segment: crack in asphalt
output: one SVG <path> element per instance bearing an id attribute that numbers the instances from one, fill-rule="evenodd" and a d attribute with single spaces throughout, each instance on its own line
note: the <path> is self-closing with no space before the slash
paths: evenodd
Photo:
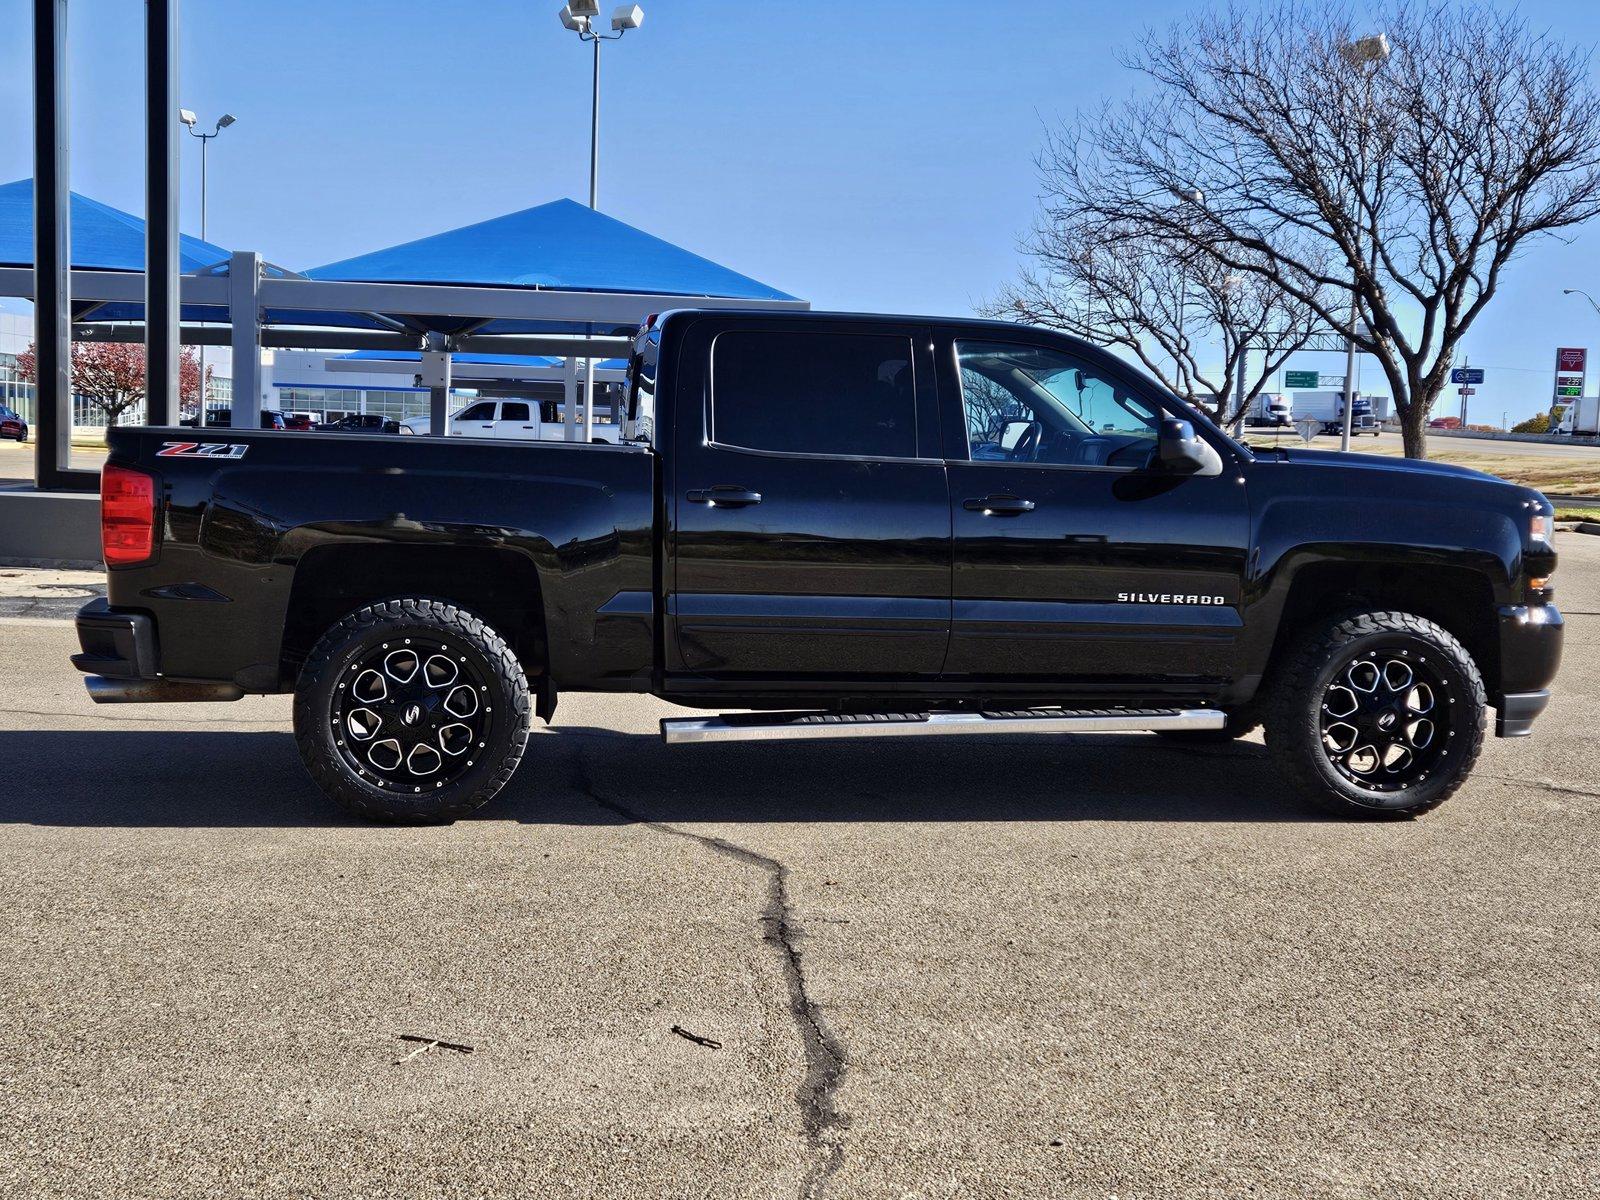
<path id="1" fill-rule="evenodd" d="M 759 920 L 767 928 L 762 939 L 775 947 L 787 987 L 790 1013 L 801 1042 L 806 1072 L 796 1096 L 807 1141 L 819 1157 L 801 1182 L 800 1200 L 817 1200 L 842 1164 L 845 1150 L 842 1132 L 849 1127 L 849 1117 L 837 1108 L 836 1097 L 848 1064 L 841 1044 L 827 1027 L 808 991 L 797 940 L 805 934 L 794 917 L 788 891 L 788 869 L 782 862 L 718 837 L 694 833 L 647 817 L 595 791 L 580 742 L 575 763 L 575 784 L 578 791 L 598 806 L 626 820 L 664 834 L 691 840 L 713 851 L 764 871 L 768 878 L 768 903 Z"/>
<path id="2" fill-rule="evenodd" d="M 1509 785 L 1531 787 L 1553 793 L 1576 796 L 1592 799 L 1600 799 L 1600 792 L 1567 786 L 1547 781 L 1532 780 L 1525 778 L 1521 778 L 1487 775 L 1481 775 L 1480 778 Z"/>

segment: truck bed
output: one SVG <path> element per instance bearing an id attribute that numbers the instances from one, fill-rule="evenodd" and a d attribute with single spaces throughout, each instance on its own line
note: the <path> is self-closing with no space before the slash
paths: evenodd
<path id="1" fill-rule="evenodd" d="M 311 631 L 343 595 L 359 595 L 395 565 L 435 565 L 442 586 L 481 583 L 504 619 L 539 610 L 548 595 L 549 673 L 572 686 L 618 687 L 648 679 L 653 666 L 655 458 L 648 447 L 294 432 L 137 427 L 110 430 L 108 463 L 138 468 L 157 477 L 159 544 L 151 562 L 109 571 L 110 605 L 147 611 L 155 617 L 162 674 L 178 679 L 231 679 L 249 692 L 288 688 Z M 246 666 L 219 674 L 219 646 L 228 648 L 220 660 Z"/>

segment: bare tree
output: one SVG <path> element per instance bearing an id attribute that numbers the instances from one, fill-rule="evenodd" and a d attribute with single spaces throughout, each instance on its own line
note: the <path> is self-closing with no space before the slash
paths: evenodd
<path id="1" fill-rule="evenodd" d="M 1531 240 L 1569 230 L 1600 213 L 1600 105 L 1590 84 L 1587 57 L 1482 0 L 1391 0 L 1377 9 L 1369 27 L 1356 27 L 1348 7 L 1305 0 L 1283 0 L 1262 10 L 1233 8 L 1188 19 L 1163 34 L 1149 34 L 1128 62 L 1153 88 L 1055 133 L 1045 152 L 1050 219 L 1168 239 L 1224 269 L 1266 280 L 1376 357 L 1390 385 L 1409 456 L 1426 455 L 1426 423 L 1462 338 L 1495 295 L 1507 266 Z M 1174 194 L 1203 193 L 1203 205 L 1177 203 Z"/>
<path id="2" fill-rule="evenodd" d="M 1222 425 L 1234 423 L 1293 352 L 1303 347 L 1323 324 L 1308 305 L 1286 294 L 1260 275 L 1229 270 L 1216 259 L 1151 230 L 1139 231 L 1124 223 L 1109 234 L 1103 222 L 1083 223 L 1064 213 L 1059 221 L 1046 213 L 1023 246 L 1031 264 L 988 308 L 990 314 L 1063 330 L 1093 342 L 1126 348 L 1171 390 L 1205 409 Z M 1205 334 L 1215 334 L 1220 344 L 1214 346 Z M 1243 365 L 1244 390 L 1237 385 Z"/>

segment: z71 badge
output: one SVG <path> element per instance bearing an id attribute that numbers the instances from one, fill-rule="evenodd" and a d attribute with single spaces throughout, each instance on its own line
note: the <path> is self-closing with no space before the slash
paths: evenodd
<path id="1" fill-rule="evenodd" d="M 244 456 L 248 448 L 247 444 L 208 443 L 169 441 L 158 452 L 157 457 L 198 457 L 228 459 L 240 459 Z"/>

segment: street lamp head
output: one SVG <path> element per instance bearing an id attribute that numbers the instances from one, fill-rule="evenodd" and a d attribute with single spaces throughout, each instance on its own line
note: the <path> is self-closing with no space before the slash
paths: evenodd
<path id="1" fill-rule="evenodd" d="M 1577 293 L 1577 289 L 1565 288 L 1563 291 L 1563 295 L 1571 295 Z"/>
<path id="2" fill-rule="evenodd" d="M 611 28 L 615 31 L 621 32 L 631 29 L 638 29 L 642 24 L 644 16 L 642 8 L 636 4 L 618 6 L 614 11 L 611 18 Z"/>
<path id="3" fill-rule="evenodd" d="M 192 129 L 197 123 L 197 116 L 193 111 L 185 109 L 180 109 L 180 122 Z"/>
<path id="4" fill-rule="evenodd" d="M 231 126 L 237 119 L 230 114 L 223 114 L 216 123 L 216 129 L 219 130 Z"/>
<path id="5" fill-rule="evenodd" d="M 589 16 L 578 16 L 573 13 L 571 5 L 565 5 L 558 15 L 563 26 L 568 30 L 581 33 L 587 32 L 589 28 Z"/>
<path id="6" fill-rule="evenodd" d="M 598 17 L 600 12 L 598 0 L 570 0 L 569 7 L 574 17 L 589 18 Z"/>
<path id="7" fill-rule="evenodd" d="M 1340 45 L 1339 50 L 1348 63 L 1355 65 L 1385 62 L 1391 56 L 1391 49 L 1385 34 L 1381 33 L 1360 38 Z"/>

